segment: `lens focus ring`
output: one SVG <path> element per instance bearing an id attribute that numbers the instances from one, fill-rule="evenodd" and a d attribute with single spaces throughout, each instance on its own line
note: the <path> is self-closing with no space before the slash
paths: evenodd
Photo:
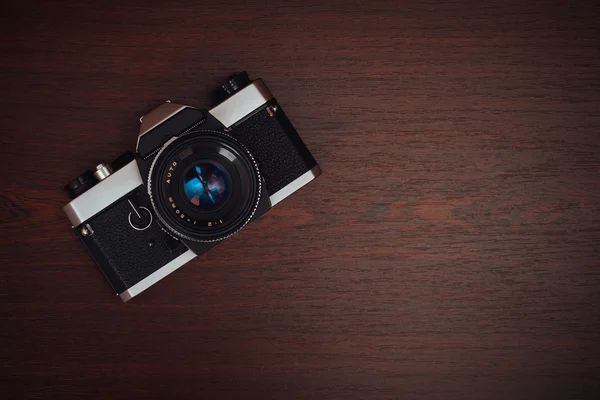
<path id="1" fill-rule="evenodd" d="M 213 242 L 222 240 L 236 233 L 246 225 L 253 217 L 260 201 L 262 182 L 256 161 L 245 147 L 226 132 L 203 130 L 192 132 L 168 142 L 159 152 L 152 163 L 148 180 L 148 190 L 152 205 L 160 222 L 170 233 L 180 238 L 198 242 Z"/>

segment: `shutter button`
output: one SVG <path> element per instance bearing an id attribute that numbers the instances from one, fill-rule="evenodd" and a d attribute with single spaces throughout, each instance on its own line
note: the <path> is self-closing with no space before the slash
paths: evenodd
<path id="1" fill-rule="evenodd" d="M 98 179 L 96 180 L 101 181 L 105 179 L 112 174 L 113 171 L 110 165 L 106 165 L 102 163 L 96 166 L 96 171 L 92 174 Z"/>

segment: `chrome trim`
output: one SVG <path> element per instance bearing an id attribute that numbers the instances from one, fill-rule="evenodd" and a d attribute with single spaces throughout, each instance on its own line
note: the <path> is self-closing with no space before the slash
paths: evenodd
<path id="1" fill-rule="evenodd" d="M 131 219 L 132 215 L 131 211 L 128 216 L 128 221 L 131 227 L 136 230 L 139 231 L 143 231 L 147 229 L 151 225 L 153 221 L 152 214 L 148 208 L 141 206 L 140 205 L 140 209 L 145 210 L 149 213 L 150 218 L 148 224 L 143 228 L 139 228 L 135 227 Z M 136 213 L 139 219 L 141 217 L 137 210 L 135 210 Z"/>
<path id="2" fill-rule="evenodd" d="M 92 228 L 89 224 L 84 224 L 80 231 L 83 236 L 89 236 L 94 234 L 94 230 Z"/>
<path id="3" fill-rule="evenodd" d="M 171 261 L 164 266 L 140 281 L 125 291 L 119 294 L 120 298 L 125 302 L 139 294 L 188 262 L 197 256 L 192 250 L 189 250 Z"/>
<path id="4" fill-rule="evenodd" d="M 96 171 L 92 174 L 98 179 L 96 180 L 101 181 L 105 179 L 113 173 L 113 171 L 110 165 L 106 165 L 102 163 L 96 166 Z"/>
<path id="5" fill-rule="evenodd" d="M 79 196 L 62 208 L 69 219 L 73 227 L 78 226 L 104 209 L 111 205 L 134 189 L 143 184 L 143 181 L 136 161 L 134 160 L 122 168 L 112 174 Z"/>
<path id="6" fill-rule="evenodd" d="M 137 210 L 133 203 L 129 198 L 128 200 L 127 200 L 130 206 L 135 213 L 136 213 L 137 217 L 141 219 L 141 216 Z"/>
<path id="7" fill-rule="evenodd" d="M 231 126 L 273 98 L 273 96 L 270 91 L 261 79 L 257 79 L 247 86 L 223 102 L 208 111 L 227 128 Z"/>
<path id="8" fill-rule="evenodd" d="M 274 206 L 281 201 L 289 196 L 293 193 L 301 188 L 320 175 L 322 172 L 319 166 L 317 165 L 275 193 L 270 196 L 271 205 Z"/>
<path id="9" fill-rule="evenodd" d="M 186 105 L 176 104 L 167 102 L 152 110 L 140 119 L 141 125 L 136 146 L 136 150 L 137 152 L 141 137 L 174 115 L 186 108 L 195 108 Z"/>

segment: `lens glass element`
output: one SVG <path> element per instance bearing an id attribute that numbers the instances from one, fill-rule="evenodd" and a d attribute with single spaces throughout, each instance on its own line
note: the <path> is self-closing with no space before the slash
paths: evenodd
<path id="1" fill-rule="evenodd" d="M 207 162 L 200 162 L 192 166 L 185 175 L 183 182 L 185 196 L 190 203 L 196 207 L 204 211 L 208 211 L 213 210 L 223 205 L 229 194 L 230 183 L 220 167 L 211 162 Z"/>

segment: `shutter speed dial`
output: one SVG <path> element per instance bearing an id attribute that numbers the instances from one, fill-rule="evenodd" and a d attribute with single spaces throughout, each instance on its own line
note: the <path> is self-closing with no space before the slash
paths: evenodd
<path id="1" fill-rule="evenodd" d="M 128 214 L 128 221 L 132 228 L 139 231 L 142 231 L 146 229 L 151 225 L 152 221 L 152 215 L 150 211 L 145 207 L 141 206 L 136 206 L 131 200 L 127 200 L 130 206 L 132 211 Z"/>

